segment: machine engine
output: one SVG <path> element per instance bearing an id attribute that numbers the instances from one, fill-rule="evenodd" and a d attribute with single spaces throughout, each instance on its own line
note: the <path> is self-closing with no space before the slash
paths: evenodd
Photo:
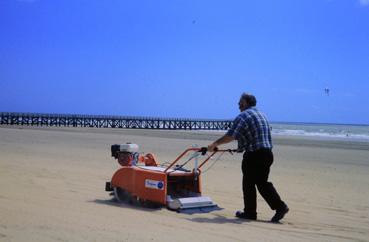
<path id="1" fill-rule="evenodd" d="M 143 162 L 147 166 L 157 166 L 156 160 L 153 154 L 149 153 L 143 156 L 141 156 L 138 152 L 140 147 L 136 144 L 128 143 L 125 144 L 115 144 L 111 146 L 111 156 L 118 160 L 118 163 L 122 166 L 133 166 L 137 165 L 138 162 Z"/>

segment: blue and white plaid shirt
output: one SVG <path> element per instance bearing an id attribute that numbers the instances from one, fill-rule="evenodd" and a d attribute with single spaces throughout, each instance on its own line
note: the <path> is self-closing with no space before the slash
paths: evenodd
<path id="1" fill-rule="evenodd" d="M 267 148 L 272 149 L 272 144 L 270 128 L 269 124 L 264 114 L 258 111 L 255 107 L 251 107 L 240 113 L 235 119 L 231 128 L 227 131 L 226 135 L 234 137 L 238 142 L 238 148 L 247 152 L 252 152 L 262 148 Z"/>

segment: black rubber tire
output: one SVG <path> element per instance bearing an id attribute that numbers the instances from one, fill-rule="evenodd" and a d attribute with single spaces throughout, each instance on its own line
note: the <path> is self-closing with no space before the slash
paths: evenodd
<path id="1" fill-rule="evenodd" d="M 144 207 L 152 209 L 157 209 L 162 207 L 162 205 L 158 203 L 147 200 L 145 200 L 144 203 Z"/>
<path id="2" fill-rule="evenodd" d="M 124 190 L 118 187 L 114 187 L 113 189 L 113 193 L 115 198 L 117 202 L 122 203 L 126 202 L 128 201 L 130 197 L 128 193 Z"/>
<path id="3" fill-rule="evenodd" d="M 127 203 L 132 205 L 139 206 L 147 208 L 156 209 L 160 208 L 163 206 L 161 204 L 146 200 L 138 198 L 138 197 L 131 196 L 131 194 L 119 187 L 114 187 L 113 190 L 113 194 L 116 201 L 120 203 Z"/>

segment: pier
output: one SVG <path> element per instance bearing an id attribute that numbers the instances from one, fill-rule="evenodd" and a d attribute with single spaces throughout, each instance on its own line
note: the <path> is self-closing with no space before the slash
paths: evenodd
<path id="1" fill-rule="evenodd" d="M 120 116 L 94 115 L 62 114 L 51 114 L 29 113 L 0 112 L 0 125 L 7 125 L 32 126 L 69 127 L 80 127 L 103 128 L 115 128 L 138 129 L 155 129 L 178 130 L 226 130 L 230 128 L 232 124 L 232 120 L 213 120 L 199 119 L 167 118 L 142 117 Z"/>

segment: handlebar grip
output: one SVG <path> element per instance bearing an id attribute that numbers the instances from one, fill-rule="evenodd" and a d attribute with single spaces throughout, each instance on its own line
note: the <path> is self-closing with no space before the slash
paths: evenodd
<path id="1" fill-rule="evenodd" d="M 199 151 L 201 152 L 201 155 L 205 155 L 208 149 L 206 148 L 208 147 L 201 147 Z"/>
<path id="2" fill-rule="evenodd" d="M 200 151 L 202 155 L 205 155 L 207 153 L 208 149 L 207 147 L 201 147 L 199 151 Z M 214 152 L 216 152 L 220 149 L 217 147 L 216 147 L 214 148 Z"/>

